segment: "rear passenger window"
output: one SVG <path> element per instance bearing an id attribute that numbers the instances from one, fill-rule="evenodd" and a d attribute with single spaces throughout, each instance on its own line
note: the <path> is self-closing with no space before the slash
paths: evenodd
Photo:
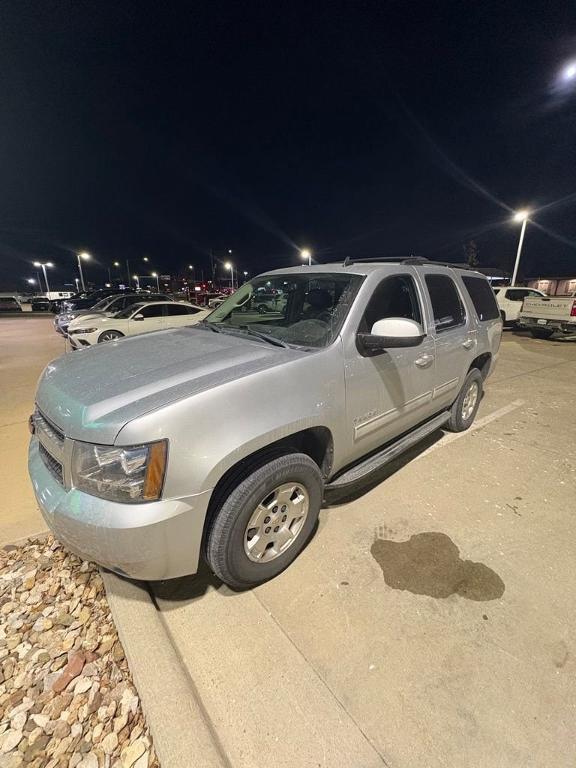
<path id="1" fill-rule="evenodd" d="M 360 332 L 370 333 L 373 325 L 380 320 L 393 317 L 398 317 L 410 319 L 422 324 L 421 312 L 414 280 L 410 275 L 396 275 L 385 278 L 376 288 L 368 304 L 359 328 Z"/>
<path id="2" fill-rule="evenodd" d="M 450 277 L 443 275 L 432 275 L 430 274 L 425 276 L 425 280 L 431 300 L 436 331 L 439 332 L 461 325 L 465 322 L 465 311 L 454 281 Z"/>
<path id="3" fill-rule="evenodd" d="M 497 319 L 501 316 L 492 290 L 488 283 L 485 279 L 469 276 L 463 276 L 462 279 L 474 306 L 480 321 L 484 321 Z"/>

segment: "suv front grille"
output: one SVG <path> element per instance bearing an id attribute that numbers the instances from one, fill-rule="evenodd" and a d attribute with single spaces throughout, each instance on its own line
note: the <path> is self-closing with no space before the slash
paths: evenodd
<path id="1" fill-rule="evenodd" d="M 40 442 L 39 447 L 40 455 L 45 465 L 58 482 L 63 485 L 64 484 L 63 471 L 62 465 L 59 461 L 49 454 L 45 447 Z"/>
<path id="2" fill-rule="evenodd" d="M 35 411 L 34 418 L 36 429 L 40 429 L 44 431 L 50 439 L 55 441 L 61 446 L 63 445 L 65 437 L 63 433 L 38 410 Z"/>

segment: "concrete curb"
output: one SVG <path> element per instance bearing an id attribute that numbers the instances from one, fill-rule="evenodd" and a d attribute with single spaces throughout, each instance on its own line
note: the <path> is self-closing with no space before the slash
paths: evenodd
<path id="1" fill-rule="evenodd" d="M 154 746 L 162 768 L 230 768 L 230 763 L 226 756 L 194 686 L 171 642 L 158 611 L 144 585 L 122 579 L 109 572 L 101 571 L 112 615 L 125 652 L 129 667 L 142 702 L 142 706 L 154 741 Z"/>

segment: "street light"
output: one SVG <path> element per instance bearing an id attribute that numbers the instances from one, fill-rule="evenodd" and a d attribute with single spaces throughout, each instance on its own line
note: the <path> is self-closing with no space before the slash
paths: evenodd
<path id="1" fill-rule="evenodd" d="M 86 291 L 83 273 L 81 263 L 82 260 L 86 261 L 90 260 L 91 256 L 86 252 L 82 252 L 77 254 L 77 258 L 80 277 L 81 282 L 83 291 Z"/>
<path id="2" fill-rule="evenodd" d="M 300 255 L 303 260 L 308 260 L 308 265 L 311 266 L 312 260 L 312 253 L 310 249 L 305 248 L 300 251 Z"/>
<path id="3" fill-rule="evenodd" d="M 41 267 L 43 272 L 45 281 L 46 283 L 47 293 L 51 292 L 50 291 L 48 280 L 47 276 L 46 267 L 50 268 L 54 266 L 52 262 L 42 263 L 37 261 L 32 264 L 36 267 Z"/>
<path id="4" fill-rule="evenodd" d="M 159 282 L 159 277 L 157 272 L 153 272 L 152 271 L 151 276 L 156 278 L 158 292 L 160 291 Z"/>
<path id="5" fill-rule="evenodd" d="M 143 261 L 146 262 L 150 261 L 149 260 L 149 258 L 145 256 L 144 258 L 143 256 Z"/>
<path id="6" fill-rule="evenodd" d="M 227 261 L 224 265 L 227 270 L 231 272 L 231 287 L 233 291 L 234 289 L 234 267 L 232 263 Z"/>
<path id="7" fill-rule="evenodd" d="M 511 283 L 511 287 L 515 286 L 520 260 L 524 238 L 527 223 L 529 218 L 530 212 L 529 210 L 520 210 L 514 214 L 513 220 L 517 223 L 522 223 L 517 252 L 512 278 Z"/>
<path id="8" fill-rule="evenodd" d="M 137 291 L 138 290 L 140 290 L 139 278 L 138 275 L 133 275 L 133 278 L 136 284 Z"/>
<path id="9" fill-rule="evenodd" d="M 561 78 L 566 82 L 573 81 L 576 77 L 576 62 L 571 62 L 566 64 L 562 71 Z"/>

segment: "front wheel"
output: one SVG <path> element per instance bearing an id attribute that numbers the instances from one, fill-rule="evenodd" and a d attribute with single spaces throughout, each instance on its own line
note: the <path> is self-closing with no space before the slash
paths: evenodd
<path id="1" fill-rule="evenodd" d="M 296 453 L 276 458 L 254 471 L 235 487 L 220 506 L 208 530 L 205 549 L 206 558 L 212 570 L 223 582 L 236 589 L 246 589 L 264 582 L 278 575 L 294 561 L 308 542 L 316 525 L 323 497 L 323 480 L 318 465 L 307 455 Z"/>
<path id="2" fill-rule="evenodd" d="M 257 308 L 258 313 L 261 314 L 266 314 L 268 310 L 266 306 L 267 305 L 259 305 Z"/>
<path id="3" fill-rule="evenodd" d="M 537 328 L 533 328 L 530 332 L 534 338 L 547 340 L 553 335 L 554 331 L 551 329 Z"/>
<path id="4" fill-rule="evenodd" d="M 116 340 L 123 337 L 123 333 L 116 331 L 112 330 L 110 331 L 106 331 L 101 334 L 98 339 L 98 343 L 101 343 Z"/>
<path id="5" fill-rule="evenodd" d="M 447 429 L 453 432 L 459 432 L 467 430 L 474 421 L 481 400 L 483 388 L 483 381 L 481 373 L 478 369 L 471 369 L 467 375 L 459 394 L 450 411 L 450 418 L 447 424 Z"/>

